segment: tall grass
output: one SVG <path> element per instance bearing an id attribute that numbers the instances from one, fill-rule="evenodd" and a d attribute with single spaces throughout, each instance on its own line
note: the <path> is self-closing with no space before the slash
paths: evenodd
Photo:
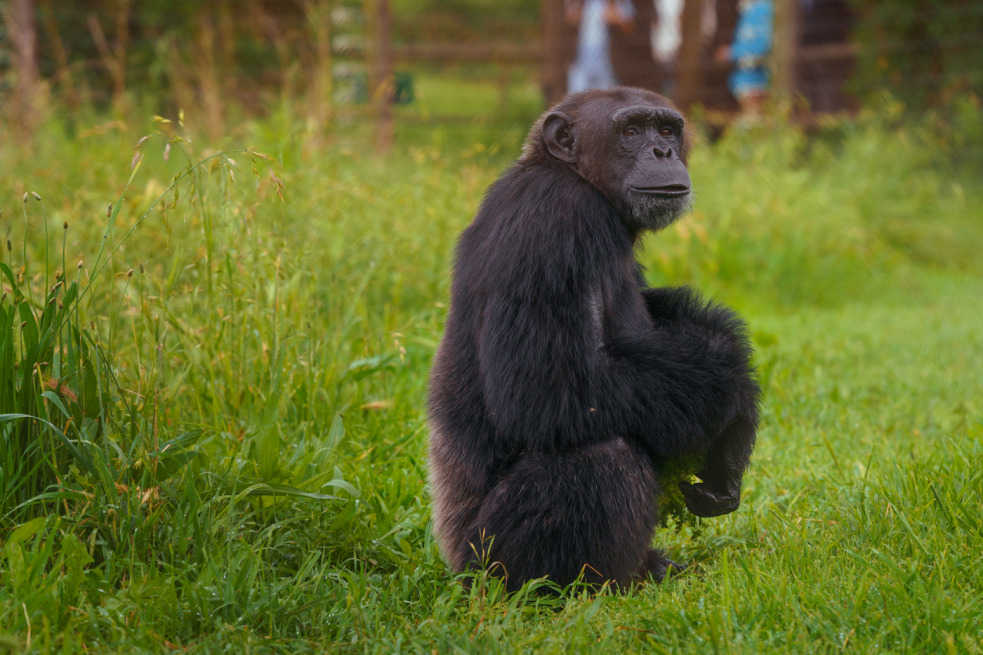
<path id="1" fill-rule="evenodd" d="M 283 305 L 296 303 L 278 251 L 252 251 L 249 264 L 261 277 L 240 277 L 244 263 L 217 242 L 234 246 L 245 227 L 232 219 L 241 208 L 230 203 L 237 163 L 231 152 L 208 156 L 179 170 L 167 183 L 150 182 L 140 201 L 148 206 L 140 215 L 127 217 L 129 188 L 136 178 L 146 143 L 141 139 L 123 195 L 108 207 L 92 257 L 79 257 L 72 282 L 66 281 L 69 222 L 63 225 L 60 268 L 53 273 L 43 204 L 38 193 L 25 193 L 22 261 L 0 263 L 7 287 L 0 310 L 3 406 L 0 422 L 3 473 L 0 479 L 0 525 L 19 526 L 10 539 L 10 549 L 33 537 L 39 543 L 65 525 L 69 544 L 82 533 L 89 540 L 84 565 L 97 564 L 110 585 L 134 576 L 138 569 L 161 559 L 190 557 L 197 545 L 208 541 L 193 524 L 171 532 L 183 512 L 236 516 L 239 504 L 262 527 L 288 497 L 324 502 L 358 494 L 334 467 L 334 449 L 345 433 L 338 403 L 347 381 L 372 374 L 376 361 L 352 356 L 347 368 L 336 364 L 316 371 L 283 365 L 286 357 L 313 360 L 318 354 L 311 340 L 281 339 Z M 151 259 L 154 239 L 165 240 L 170 229 L 167 213 L 177 213 L 200 233 L 193 246 L 198 261 Z M 289 436 L 296 448 L 289 460 L 281 457 L 281 417 L 292 394 L 303 395 L 313 380 L 332 395 L 323 403 L 302 403 L 298 432 Z M 282 193 L 282 185 L 261 153 L 235 152 L 259 174 L 262 193 Z M 147 263 L 134 261 L 128 248 L 142 239 Z M 43 238 L 29 245 L 33 222 L 39 224 Z M 296 374 L 298 381 L 286 395 L 282 380 Z M 211 330 L 215 340 L 202 349 L 201 333 Z M 332 346 L 333 357 L 345 348 L 326 339 L 319 347 Z M 181 140 L 161 138 L 164 152 Z M 247 529 L 242 517 L 230 519 L 237 529 Z M 34 201 L 42 210 L 38 217 L 27 210 Z M 31 251 L 40 254 L 41 262 L 32 268 Z M 144 222 L 152 234 L 138 236 Z M 173 408 L 188 403 L 190 412 Z"/>
<path id="2" fill-rule="evenodd" d="M 699 143 L 690 166 L 699 195 L 693 215 L 647 242 L 641 254 L 653 283 L 693 283 L 743 310 L 752 327 L 765 396 L 764 421 L 741 512 L 657 537 L 691 573 L 624 594 L 567 589 L 557 598 L 538 596 L 534 585 L 512 596 L 482 573 L 467 590 L 450 577 L 431 538 L 426 485 L 424 403 L 427 370 L 442 329 L 453 240 L 473 214 L 485 187 L 518 151 L 523 129 L 517 119 L 481 128 L 478 142 L 466 143 L 467 125 L 403 133 L 387 161 L 363 155 L 350 131 L 327 135 L 332 148 L 313 149 L 308 132 L 285 118 L 245 126 L 240 139 L 259 149 L 222 153 L 199 148 L 179 122 L 152 121 L 145 142 L 136 129 L 112 123 L 71 135 L 54 124 L 37 146 L 0 150 L 0 168 L 14 172 L 0 198 L 0 233 L 4 234 L 0 315 L 0 648 L 29 651 L 488 652 L 651 651 L 656 652 L 971 651 L 980 641 L 981 489 L 980 353 L 982 190 L 945 124 L 895 126 L 881 114 L 810 136 L 778 124 L 731 131 L 720 143 Z"/>

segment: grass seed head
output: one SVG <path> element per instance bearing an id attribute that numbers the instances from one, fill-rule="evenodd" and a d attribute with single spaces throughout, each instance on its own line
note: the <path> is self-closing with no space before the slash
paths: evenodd
<path id="1" fill-rule="evenodd" d="M 35 192 L 32 191 L 31 193 L 35 200 L 37 201 L 41 201 L 41 198 L 39 194 Z"/>
<path id="2" fill-rule="evenodd" d="M 113 206 L 111 202 L 107 204 L 106 214 L 107 218 L 111 217 L 112 210 Z"/>

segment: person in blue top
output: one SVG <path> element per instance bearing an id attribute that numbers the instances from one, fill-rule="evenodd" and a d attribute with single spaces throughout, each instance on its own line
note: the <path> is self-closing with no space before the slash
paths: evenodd
<path id="1" fill-rule="evenodd" d="M 567 17 L 571 22 L 579 23 L 578 40 L 576 59 L 568 71 L 567 92 L 571 93 L 593 88 L 609 88 L 617 85 L 610 56 L 610 45 L 609 24 L 619 25 L 622 29 L 630 30 L 634 16 L 634 8 L 629 0 L 585 0 L 567 5 Z"/>
<path id="2" fill-rule="evenodd" d="M 770 78 L 767 63 L 772 48 L 774 8 L 772 0 L 741 0 L 738 20 L 732 45 L 722 53 L 724 58 L 734 63 L 734 68 L 729 78 L 728 85 L 732 93 L 741 105 L 743 113 L 754 114 L 758 112 L 767 94 Z"/>

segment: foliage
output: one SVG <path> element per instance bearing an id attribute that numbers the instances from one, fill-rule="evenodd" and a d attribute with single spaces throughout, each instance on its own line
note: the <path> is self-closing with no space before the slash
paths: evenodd
<path id="1" fill-rule="evenodd" d="M 854 37 L 859 46 L 856 72 L 852 81 L 853 88 L 860 95 L 873 95 L 886 90 L 916 111 L 947 105 L 954 95 L 983 88 L 983 54 L 976 45 L 983 32 L 983 6 L 971 0 L 877 0 L 871 1 L 851 0 L 859 15 Z"/>
<path id="2" fill-rule="evenodd" d="M 485 188 L 519 150 L 520 119 L 399 132 L 395 154 L 384 161 L 364 155 L 365 131 L 355 123 L 328 134 L 330 147 L 314 147 L 311 128 L 282 115 L 245 125 L 236 139 L 261 148 L 220 154 L 188 142 L 188 129 L 177 121 L 137 126 L 111 121 L 77 129 L 50 122 L 34 146 L 4 137 L 0 168 L 11 172 L 0 195 L 0 233 L 11 242 L 0 261 L 0 439 L 0 646 L 34 652 L 191 650 L 197 652 L 827 652 L 973 652 L 981 640 L 978 608 L 983 599 L 981 370 L 983 273 L 975 250 L 983 240 L 983 195 L 958 132 L 936 117 L 905 124 L 888 104 L 881 115 L 824 127 L 811 137 L 778 122 L 732 129 L 717 144 L 699 143 L 691 161 L 697 200 L 691 216 L 646 242 L 641 254 L 653 284 L 693 283 L 742 311 L 751 326 L 765 399 L 762 429 L 739 513 L 659 532 L 657 541 L 690 570 L 664 584 L 590 595 L 575 584 L 555 598 L 538 595 L 539 581 L 512 595 L 481 571 L 466 589 L 447 573 L 431 536 L 425 457 L 425 377 L 442 329 L 454 236 L 469 222 Z M 423 77 L 420 97 L 436 102 L 443 79 Z"/>

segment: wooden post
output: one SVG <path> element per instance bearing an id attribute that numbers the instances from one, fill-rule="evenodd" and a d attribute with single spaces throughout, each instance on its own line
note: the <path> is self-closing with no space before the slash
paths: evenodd
<path id="1" fill-rule="evenodd" d="M 14 103 L 17 122 L 29 137 L 35 125 L 38 109 L 36 105 L 39 73 L 37 67 L 35 10 L 33 0 L 13 0 L 11 10 L 11 23 L 8 27 L 14 47 L 13 65 L 16 75 L 14 95 Z"/>
<path id="2" fill-rule="evenodd" d="M 685 0 L 681 20 L 682 41 L 678 55 L 678 76 L 677 89 L 675 101 L 682 109 L 686 109 L 697 101 L 703 78 L 701 63 L 703 47 L 701 27 L 703 0 Z"/>
<path id="3" fill-rule="evenodd" d="M 543 0 L 541 4 L 541 18 L 543 25 L 544 40 L 541 67 L 541 85 L 547 104 L 551 105 L 559 101 L 564 96 L 566 89 L 566 75 L 563 57 L 562 36 L 564 18 L 563 13 L 563 0 Z"/>
<path id="4" fill-rule="evenodd" d="M 388 0 L 375 0 L 374 33 L 374 73 L 372 83 L 372 99 L 375 107 L 376 119 L 376 152 L 380 154 L 388 153 L 392 148 L 394 133 L 392 108 L 395 92 L 393 70 L 392 17 Z"/>
<path id="5" fill-rule="evenodd" d="M 772 86 L 775 99 L 781 101 L 786 101 L 792 98 L 797 91 L 798 83 L 796 72 L 798 57 L 798 42 L 799 28 L 798 3 L 791 0 L 776 0 L 775 7 L 774 44 L 771 65 L 773 80 Z"/>
<path id="6" fill-rule="evenodd" d="M 309 106 L 308 115 L 313 121 L 314 125 L 312 136 L 314 148 L 320 148 L 323 143 L 327 126 L 331 123 L 333 103 L 333 71 L 332 66 L 330 5 L 322 0 L 304 0 L 303 7 L 310 35 L 314 42 L 314 71 L 308 99 Z"/>

